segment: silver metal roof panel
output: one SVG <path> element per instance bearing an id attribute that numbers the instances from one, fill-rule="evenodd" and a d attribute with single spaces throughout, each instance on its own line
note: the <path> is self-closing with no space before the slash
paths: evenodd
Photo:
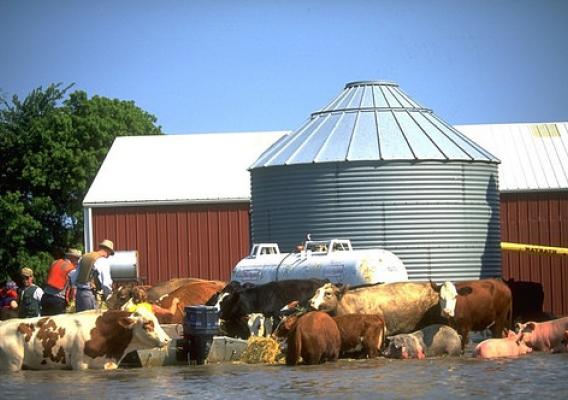
<path id="1" fill-rule="evenodd" d="M 494 162 L 499 163 L 498 159 L 448 124 L 434 115 L 431 110 L 421 106 L 400 89 L 396 83 L 380 81 L 359 81 L 347 84 L 342 92 L 322 109 L 312 113 L 310 119 L 296 131 L 285 137 L 262 154 L 250 168 L 284 165 L 348 161 L 396 160 L 460 160 Z"/>
<path id="2" fill-rule="evenodd" d="M 566 191 L 568 187 L 568 122 L 550 122 L 552 123 L 472 125 L 454 126 L 458 130 L 496 155 L 502 160 L 499 170 L 500 192 L 554 191 Z"/>

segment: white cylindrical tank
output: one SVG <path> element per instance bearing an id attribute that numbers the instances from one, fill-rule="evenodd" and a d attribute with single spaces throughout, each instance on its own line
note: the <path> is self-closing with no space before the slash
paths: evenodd
<path id="1" fill-rule="evenodd" d="M 347 284 L 352 286 L 366 284 L 394 282 L 408 280 L 406 269 L 401 260 L 394 253 L 381 249 L 374 250 L 358 250 L 327 253 L 317 253 L 307 252 L 273 255 L 254 259 L 246 258 L 240 261 L 234 269 L 232 275 L 232 280 L 244 283 L 264 284 L 273 281 L 316 278 L 321 279 L 327 279 L 334 283 L 340 283 Z"/>
<path id="2" fill-rule="evenodd" d="M 111 276 L 114 281 L 138 281 L 139 276 L 138 265 L 138 251 L 116 251 L 113 256 L 109 257 Z"/>

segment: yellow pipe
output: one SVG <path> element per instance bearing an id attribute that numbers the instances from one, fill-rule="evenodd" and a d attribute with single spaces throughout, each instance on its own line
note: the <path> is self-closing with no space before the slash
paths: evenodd
<path id="1" fill-rule="evenodd" d="M 543 246 L 537 245 L 516 243 L 506 242 L 501 242 L 501 249 L 505 250 L 521 252 L 525 252 L 541 254 L 556 255 L 568 255 L 568 248 L 547 246 Z"/>

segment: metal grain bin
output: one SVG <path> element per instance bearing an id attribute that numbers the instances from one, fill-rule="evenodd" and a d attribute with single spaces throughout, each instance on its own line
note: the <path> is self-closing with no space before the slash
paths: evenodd
<path id="1" fill-rule="evenodd" d="M 354 82 L 346 85 L 345 90 L 327 106 L 314 114 L 301 128 L 274 144 L 251 167 L 251 227 L 253 242 L 277 242 L 284 251 L 291 249 L 309 233 L 315 239 L 350 238 L 355 248 L 386 248 L 403 260 L 410 279 L 435 281 L 476 279 L 501 275 L 498 176 L 497 171 L 499 160 L 434 115 L 431 110 L 421 107 L 398 88 L 396 84 L 385 82 Z"/>

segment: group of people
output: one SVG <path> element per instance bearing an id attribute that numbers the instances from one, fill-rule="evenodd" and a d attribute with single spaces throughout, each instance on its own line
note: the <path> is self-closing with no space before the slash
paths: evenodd
<path id="1" fill-rule="evenodd" d="M 110 263 L 108 258 L 114 254 L 114 243 L 106 238 L 98 246 L 96 251 L 84 254 L 75 249 L 68 249 L 65 253 L 64 258 L 54 261 L 48 271 L 46 286 L 42 289 L 34 283 L 34 271 L 26 266 L 20 270 L 23 286 L 18 289 L 14 282 L 8 281 L 0 291 L 0 305 L 2 312 L 2 320 L 12 317 L 27 318 L 43 315 L 49 316 L 64 313 L 70 301 L 74 299 L 77 312 L 93 309 L 97 307 L 96 292 L 102 293 L 103 298 L 108 298 L 112 293 L 112 280 L 110 270 Z"/>

